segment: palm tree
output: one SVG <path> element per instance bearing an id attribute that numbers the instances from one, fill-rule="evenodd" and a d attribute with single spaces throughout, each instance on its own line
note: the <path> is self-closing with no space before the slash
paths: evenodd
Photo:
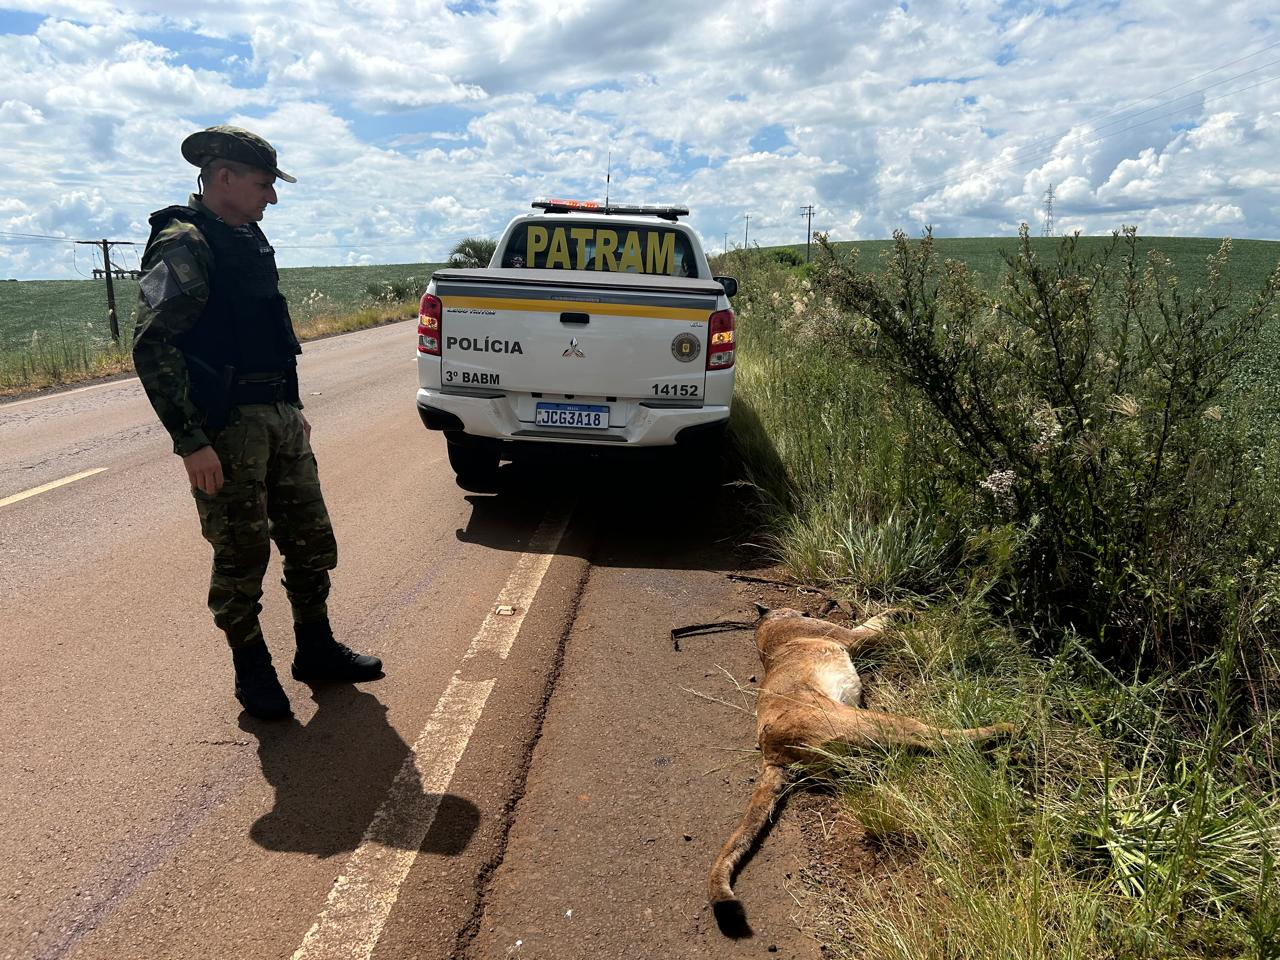
<path id="1" fill-rule="evenodd" d="M 467 237 L 458 242 L 451 250 L 448 261 L 448 266 L 462 268 L 487 267 L 496 250 L 497 243 L 495 239 L 480 237 Z"/>

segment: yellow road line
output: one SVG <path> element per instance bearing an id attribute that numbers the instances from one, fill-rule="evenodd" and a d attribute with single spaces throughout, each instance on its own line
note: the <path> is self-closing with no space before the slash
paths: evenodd
<path id="1" fill-rule="evenodd" d="M 108 469 L 104 467 L 89 470 L 54 481 L 5 498 L 0 499 L 0 507 L 4 507 L 9 505 L 72 483 L 85 478 L 104 472 Z"/>

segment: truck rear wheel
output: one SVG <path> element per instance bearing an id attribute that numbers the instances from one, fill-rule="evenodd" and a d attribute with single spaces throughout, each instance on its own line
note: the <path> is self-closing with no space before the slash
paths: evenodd
<path id="1" fill-rule="evenodd" d="M 489 492 L 496 482 L 500 458 L 497 444 L 463 434 L 446 432 L 447 457 L 460 487 L 475 492 Z"/>

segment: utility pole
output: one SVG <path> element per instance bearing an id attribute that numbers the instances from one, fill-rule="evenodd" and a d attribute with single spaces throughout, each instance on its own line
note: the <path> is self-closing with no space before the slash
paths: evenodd
<path id="1" fill-rule="evenodd" d="M 1051 183 L 1045 193 L 1044 208 L 1044 221 L 1042 231 L 1042 236 L 1047 237 L 1051 237 L 1055 235 L 1053 206 L 1054 196 L 1054 185 Z"/>
<path id="2" fill-rule="evenodd" d="M 106 282 L 108 317 L 110 331 L 113 341 L 118 344 L 120 338 L 113 283 L 113 270 L 110 258 L 110 247 L 127 245 L 131 246 L 138 245 L 133 242 L 123 241 L 111 241 L 104 238 L 99 241 L 75 241 L 76 244 L 96 246 L 101 246 L 104 264 L 102 274 Z M 121 270 L 121 276 L 126 271 Z"/>
<path id="3" fill-rule="evenodd" d="M 808 220 L 806 234 L 806 263 L 810 261 L 810 245 L 812 234 L 812 221 L 814 206 L 811 204 L 801 208 L 801 214 L 807 214 Z"/>
<path id="4" fill-rule="evenodd" d="M 748 248 L 749 226 L 750 214 L 745 215 L 744 236 L 744 249 Z"/>
<path id="5" fill-rule="evenodd" d="M 728 251 L 728 238 L 727 230 L 724 234 L 724 252 L 727 253 Z"/>

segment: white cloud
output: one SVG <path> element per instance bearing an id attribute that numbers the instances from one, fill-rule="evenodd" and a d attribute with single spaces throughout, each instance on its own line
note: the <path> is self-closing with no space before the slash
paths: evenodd
<path id="1" fill-rule="evenodd" d="M 158 5 L 152 0 L 10 0 L 44 18 L 33 32 L 0 36 L 0 199 L 0 230 L 143 239 L 148 211 L 185 198 L 195 178 L 176 150 L 186 133 L 216 122 L 237 122 L 269 137 L 299 184 L 285 185 L 265 224 L 286 264 L 441 259 L 456 240 L 471 233 L 494 234 L 536 194 L 601 195 L 611 153 L 613 197 L 681 200 L 711 247 L 741 239 L 745 216 L 760 244 L 804 241 L 803 205 L 816 205 L 815 227 L 841 238 L 886 236 L 894 227 L 933 224 L 941 236 L 1009 233 L 1022 219 L 1039 224 L 1045 189 L 1054 184 L 1058 221 L 1094 234 L 1135 222 L 1145 231 L 1269 237 L 1280 235 L 1280 198 L 1273 171 L 1280 131 L 1271 51 L 1280 31 L 1243 0 L 1170 6 L 1157 0 L 1037 7 L 986 0 L 835 0 L 823 5 L 784 0 L 626 2 L 622 0 L 496 0 L 462 15 L 443 0 L 246 0 Z M 0 273 L 69 274 L 70 259 L 58 245 L 0 245 Z"/>
<path id="2" fill-rule="evenodd" d="M 10 124 L 32 127 L 42 125 L 45 121 L 43 113 L 29 104 L 20 100 L 4 100 L 0 105 L 0 124 Z"/>

